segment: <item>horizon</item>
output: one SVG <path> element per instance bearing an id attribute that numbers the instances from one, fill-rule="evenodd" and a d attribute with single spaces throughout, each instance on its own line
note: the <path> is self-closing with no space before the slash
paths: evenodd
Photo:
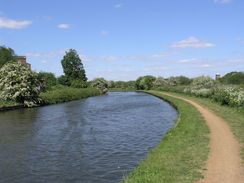
<path id="1" fill-rule="evenodd" d="M 244 26 L 242 22 L 244 2 L 240 0 L 203 0 L 199 1 L 189 0 L 184 1 L 170 0 L 161 1 L 155 0 L 149 2 L 145 0 L 132 2 L 128 0 L 114 1 L 110 0 L 104 1 L 95 0 L 89 1 L 80 1 L 54 0 L 50 2 L 46 0 L 35 2 L 28 0 L 19 1 L 9 0 L 0 0 L 1 5 L 0 10 L 0 44 L 12 48 L 17 55 L 26 56 L 34 71 L 52 72 L 57 76 L 63 75 L 61 60 L 68 48 L 77 50 L 85 69 L 89 80 L 100 77 L 107 79 L 105 80 L 123 81 L 136 80 L 139 76 L 152 75 L 156 77 L 184 76 L 192 78 L 204 75 L 214 79 L 216 72 L 223 76 L 227 73 L 235 71 L 244 71 Z"/>

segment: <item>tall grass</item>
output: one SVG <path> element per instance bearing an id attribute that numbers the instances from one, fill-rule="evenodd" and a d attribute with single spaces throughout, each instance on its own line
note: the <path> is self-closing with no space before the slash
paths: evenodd
<path id="1" fill-rule="evenodd" d="M 40 98 L 41 98 L 44 104 L 53 104 L 65 102 L 69 101 L 76 100 L 93 96 L 100 95 L 101 93 L 101 91 L 97 89 L 93 88 L 87 88 L 81 89 L 65 87 L 60 87 L 62 88 L 57 88 L 50 91 L 45 92 L 40 94 Z"/>

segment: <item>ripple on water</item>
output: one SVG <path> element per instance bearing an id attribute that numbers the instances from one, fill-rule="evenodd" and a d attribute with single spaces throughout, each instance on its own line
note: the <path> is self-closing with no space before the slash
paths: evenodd
<path id="1" fill-rule="evenodd" d="M 0 182 L 23 183 L 34 182 L 56 182 L 60 183 L 64 182 L 105 183 L 112 183 L 121 181 L 125 175 L 138 165 L 141 160 L 147 156 L 147 152 L 155 146 L 168 130 L 172 127 L 177 116 L 177 111 L 167 103 L 157 98 L 147 94 L 132 92 L 114 92 L 104 96 L 92 97 L 87 99 L 61 104 L 31 109 L 23 109 L 1 113 L 0 119 Z"/>

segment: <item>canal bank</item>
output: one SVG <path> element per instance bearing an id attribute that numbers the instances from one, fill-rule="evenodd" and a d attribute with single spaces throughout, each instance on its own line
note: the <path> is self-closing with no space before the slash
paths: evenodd
<path id="1" fill-rule="evenodd" d="M 102 93 L 99 89 L 93 88 L 82 88 L 82 89 L 66 87 L 62 87 L 59 89 L 51 90 L 40 94 L 40 104 L 33 106 L 34 107 L 44 106 L 46 105 L 55 104 L 73 101 L 74 100 L 78 100 L 94 96 L 102 95 Z M 29 107 L 23 104 L 20 104 L 12 102 L 14 104 L 2 105 L 2 107 L 0 102 L 0 112 L 3 111 L 18 109 L 23 108 L 27 108 Z M 0 101 L 1 103 L 1 99 Z"/>
<path id="2" fill-rule="evenodd" d="M 209 135 L 209 130 L 202 116 L 198 110 L 190 104 L 184 101 L 165 95 L 160 92 L 154 91 L 147 91 L 146 93 L 159 97 L 172 103 L 176 106 L 180 114 L 180 118 L 178 118 L 178 125 L 170 130 L 166 135 L 164 139 L 159 142 L 156 148 L 149 152 L 148 157 L 142 161 L 136 169 L 125 178 L 124 183 L 158 182 L 167 182 L 171 183 L 175 182 L 179 182 L 183 183 L 188 182 L 195 182 L 204 176 L 203 175 L 202 172 L 208 156 L 209 148 L 208 146 L 209 142 L 208 133 Z"/>

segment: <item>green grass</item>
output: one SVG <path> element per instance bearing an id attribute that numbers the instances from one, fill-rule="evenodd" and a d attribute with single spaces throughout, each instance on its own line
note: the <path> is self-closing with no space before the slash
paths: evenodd
<path id="1" fill-rule="evenodd" d="M 182 96 L 189 99 L 192 99 L 201 105 L 207 108 L 214 113 L 223 119 L 228 123 L 231 128 L 232 131 L 236 138 L 240 143 L 242 147 L 241 152 L 241 154 L 243 162 L 244 162 L 244 109 L 242 108 L 238 108 L 230 107 L 225 105 L 221 105 L 209 99 L 205 98 L 194 97 L 188 96 L 184 94 L 172 93 L 175 95 Z"/>
<path id="2" fill-rule="evenodd" d="M 102 95 L 101 94 L 100 90 L 93 88 L 87 88 L 81 89 L 66 87 L 59 87 L 50 91 L 49 91 L 40 94 L 40 98 L 43 100 L 44 104 L 53 104 L 65 102 L 76 100 L 93 96 L 100 95 Z"/>
<path id="3" fill-rule="evenodd" d="M 177 122 L 177 126 L 171 129 L 167 134 L 164 139 L 162 139 L 154 150 L 150 151 L 147 158 L 142 161 L 136 169 L 125 178 L 124 183 L 192 183 L 199 179 L 203 177 L 201 173 L 207 159 L 209 150 L 209 137 L 208 139 L 209 130 L 205 123 L 203 118 L 196 108 L 195 108 L 190 104 L 182 100 L 163 95 L 159 92 L 155 91 L 147 91 L 151 94 L 163 98 L 173 103 L 177 107 L 180 114 Z"/>
<path id="4" fill-rule="evenodd" d="M 15 101 L 8 101 L 0 99 L 0 108 L 5 107 L 7 107 L 19 105 L 21 104 Z"/>

